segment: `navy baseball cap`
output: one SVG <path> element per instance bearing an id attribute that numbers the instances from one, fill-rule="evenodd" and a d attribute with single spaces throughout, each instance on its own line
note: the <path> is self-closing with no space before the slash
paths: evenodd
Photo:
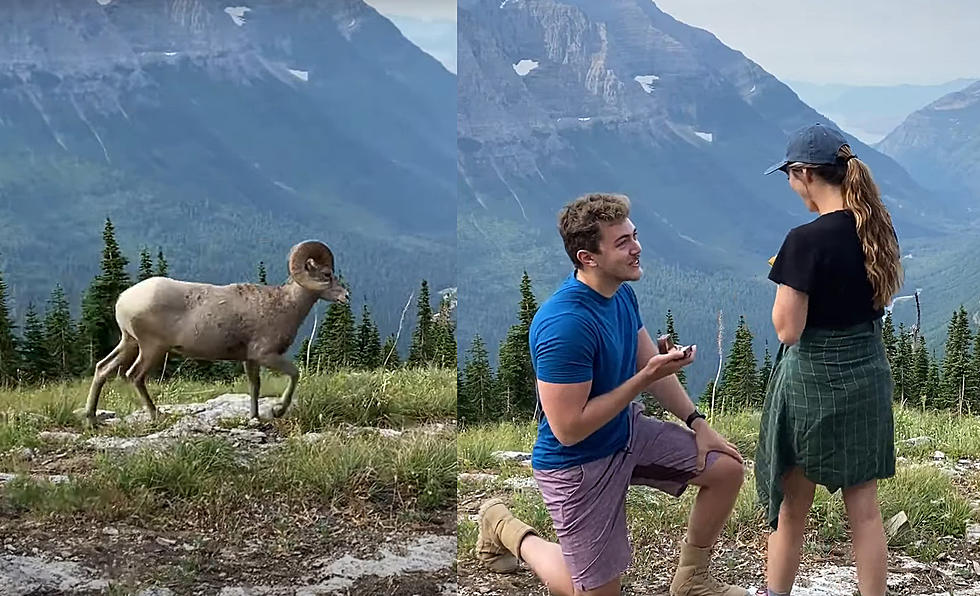
<path id="1" fill-rule="evenodd" d="M 768 175 L 778 170 L 784 169 L 786 165 L 796 162 L 819 165 L 833 164 L 837 163 L 837 155 L 840 148 L 848 143 L 839 131 L 818 123 L 814 125 L 802 128 L 791 135 L 787 146 L 785 159 L 778 162 L 771 166 L 763 175 Z"/>

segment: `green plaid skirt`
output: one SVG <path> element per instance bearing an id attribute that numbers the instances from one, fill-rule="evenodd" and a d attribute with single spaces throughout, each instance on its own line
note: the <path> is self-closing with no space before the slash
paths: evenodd
<path id="1" fill-rule="evenodd" d="M 773 367 L 764 402 L 755 465 L 756 486 L 759 500 L 767 512 L 767 521 L 775 530 L 783 497 L 781 478 L 790 467 L 799 466 L 806 478 L 832 492 L 871 480 L 892 477 L 895 472 L 894 427 L 892 406 L 893 384 L 889 365 L 881 336 L 881 320 L 877 320 L 842 330 L 805 329 L 799 342 L 790 347 L 780 346 Z"/>

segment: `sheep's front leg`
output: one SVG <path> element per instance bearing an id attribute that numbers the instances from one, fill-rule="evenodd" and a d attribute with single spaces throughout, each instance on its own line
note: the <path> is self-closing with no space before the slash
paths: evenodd
<path id="1" fill-rule="evenodd" d="M 252 360 L 246 360 L 244 364 L 246 374 L 250 384 L 250 418 L 255 419 L 259 419 L 258 407 L 258 403 L 260 384 L 260 365 L 256 362 Z"/>
<path id="2" fill-rule="evenodd" d="M 283 392 L 280 404 L 274 406 L 272 410 L 273 416 L 277 418 L 283 416 L 288 409 L 298 380 L 299 372 L 296 366 L 285 357 L 278 355 L 274 355 L 263 359 L 259 363 L 267 367 L 280 372 L 289 376 L 289 381 L 287 387 Z"/>

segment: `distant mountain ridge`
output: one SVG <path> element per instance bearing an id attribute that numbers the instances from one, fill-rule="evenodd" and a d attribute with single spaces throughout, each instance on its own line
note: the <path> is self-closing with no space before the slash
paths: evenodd
<path id="1" fill-rule="evenodd" d="M 980 212 L 980 80 L 966 88 L 946 95 L 908 116 L 903 123 L 878 144 L 877 148 L 894 158 L 927 187 L 964 195 L 973 209 Z"/>
<path id="2" fill-rule="evenodd" d="M 11 0 L 5 3 L 0 42 L 0 263 L 20 314 L 29 300 L 39 304 L 58 281 L 75 303 L 98 267 L 102 222 L 111 216 L 126 255 L 134 261 L 140 247 L 163 248 L 175 276 L 217 283 L 252 280 L 258 260 L 265 260 L 271 283 L 284 280 L 287 248 L 305 238 L 319 238 L 331 245 L 356 302 L 369 301 L 383 333 L 395 331 L 403 304 L 424 277 L 435 290 L 455 285 L 455 75 L 402 36 L 395 26 L 360 0 L 258 0 L 239 7 L 212 0 L 101 0 L 97 2 Z"/>
<path id="3" fill-rule="evenodd" d="M 817 84 L 799 81 L 785 81 L 806 103 L 835 120 L 843 127 L 851 131 L 867 143 L 876 144 L 902 123 L 909 115 L 948 93 L 959 91 L 976 82 L 976 79 L 956 79 L 942 84 L 932 85 L 891 85 L 869 86 L 834 84 Z"/>

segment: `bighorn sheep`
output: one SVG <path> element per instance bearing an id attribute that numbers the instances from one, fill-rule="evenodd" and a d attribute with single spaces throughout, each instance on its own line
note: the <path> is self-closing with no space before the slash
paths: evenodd
<path id="1" fill-rule="evenodd" d="M 220 286 L 153 277 L 137 283 L 120 294 L 115 306 L 116 319 L 121 332 L 121 342 L 97 365 L 88 397 L 85 415 L 89 425 L 95 425 L 98 400 L 104 383 L 117 371 L 127 369 L 124 376 L 134 384 L 150 417 L 156 419 L 158 414 L 145 385 L 146 376 L 170 350 L 192 359 L 242 361 L 250 383 L 250 416 L 258 418 L 258 400 L 261 365 L 290 376 L 279 406 L 273 407 L 273 415 L 280 418 L 288 408 L 298 379 L 298 368 L 283 355 L 294 340 L 299 327 L 318 300 L 346 302 L 349 294 L 334 274 L 334 258 L 329 248 L 319 241 L 306 241 L 292 247 L 288 259 L 290 280 L 282 286 L 235 284 Z"/>

